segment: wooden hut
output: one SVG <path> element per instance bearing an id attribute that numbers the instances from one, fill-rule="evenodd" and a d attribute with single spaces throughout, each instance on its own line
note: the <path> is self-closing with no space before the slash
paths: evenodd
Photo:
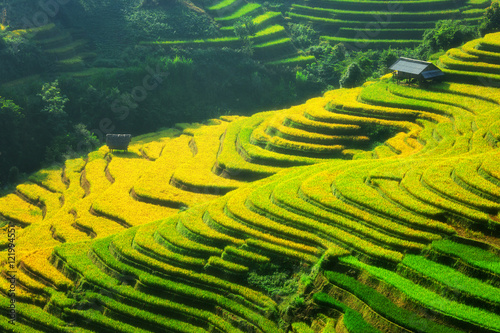
<path id="1" fill-rule="evenodd" d="M 411 82 L 421 82 L 438 79 L 443 77 L 444 73 L 437 67 L 433 64 L 429 62 L 408 58 L 401 57 L 388 69 L 393 71 L 394 78 L 398 81 L 403 80 L 407 80 Z"/>
<path id="2" fill-rule="evenodd" d="M 127 151 L 128 150 L 128 146 L 131 140 L 131 134 L 107 134 L 106 137 L 106 143 L 108 147 L 111 151 L 116 150 L 123 150 Z"/>

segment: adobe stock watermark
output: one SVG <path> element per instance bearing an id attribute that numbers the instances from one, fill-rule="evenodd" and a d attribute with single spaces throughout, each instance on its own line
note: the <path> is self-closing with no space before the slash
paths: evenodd
<path id="1" fill-rule="evenodd" d="M 37 27 L 41 27 L 49 24 L 50 20 L 55 18 L 59 12 L 62 6 L 67 4 L 72 0 L 49 0 L 45 1 L 41 0 L 37 3 L 41 9 L 33 14 L 31 20 L 24 16 L 22 20 L 23 25 L 23 29 L 32 29 Z"/>
<path id="2" fill-rule="evenodd" d="M 16 248 L 16 226 L 11 223 L 8 228 L 7 237 L 8 245 L 7 256 L 7 260 L 8 270 L 6 271 L 6 275 L 9 287 L 7 295 L 9 299 L 8 312 L 9 324 L 15 325 L 17 318 L 16 302 L 17 302 L 16 296 L 17 280 L 17 271 Z"/>
<path id="3" fill-rule="evenodd" d="M 57 16 L 61 9 L 61 7 L 69 3 L 72 0 L 40 0 L 38 3 L 40 10 L 36 11 L 32 16 L 31 19 L 25 16 L 21 20 L 20 24 L 23 29 L 33 29 L 42 27 L 50 23 L 51 19 L 53 19 Z M 12 48 L 17 52 L 19 52 L 19 45 L 23 43 L 23 40 L 16 40 Z M 35 29 L 35 34 L 37 33 Z"/>

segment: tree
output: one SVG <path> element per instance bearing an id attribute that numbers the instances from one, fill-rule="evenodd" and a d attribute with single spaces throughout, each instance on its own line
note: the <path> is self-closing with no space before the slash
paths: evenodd
<path id="1" fill-rule="evenodd" d="M 479 28 L 480 31 L 483 35 L 491 32 L 500 31 L 500 6 L 498 0 L 494 0 L 491 4 L 486 10 L 483 19 Z"/>
<path id="2" fill-rule="evenodd" d="M 419 54 L 424 58 L 428 58 L 431 54 L 442 50 L 446 50 L 450 48 L 457 47 L 468 41 L 478 37 L 478 31 L 476 27 L 468 26 L 466 22 L 451 20 L 441 20 L 436 23 L 435 28 L 426 30 L 423 36 L 423 42 L 419 47 Z"/>
<path id="3" fill-rule="evenodd" d="M 357 63 L 351 63 L 343 74 L 339 81 L 339 84 L 341 88 L 351 88 L 357 86 L 362 83 L 362 73 L 361 69 Z"/>
<path id="4" fill-rule="evenodd" d="M 70 100 L 66 96 L 62 94 L 60 89 L 58 79 L 51 83 L 47 83 L 43 84 L 42 88 L 42 92 L 38 94 L 47 105 L 42 109 L 42 112 L 46 112 L 52 116 L 58 118 L 67 115 L 64 109 L 65 104 Z"/>
<path id="5" fill-rule="evenodd" d="M 237 37 L 243 40 L 248 39 L 248 38 L 256 33 L 256 28 L 255 23 L 254 23 L 252 18 L 248 16 L 244 16 L 234 24 L 234 31 Z"/>
<path id="6" fill-rule="evenodd" d="M 235 35 L 243 42 L 243 51 L 250 56 L 254 53 L 252 48 L 253 44 L 250 38 L 252 36 L 256 33 L 256 27 L 254 22 L 252 18 L 248 16 L 244 16 L 239 20 L 235 23 L 234 28 Z"/>
<path id="7" fill-rule="evenodd" d="M 291 40 L 301 49 L 305 49 L 309 47 L 315 43 L 316 32 L 311 25 L 298 24 L 292 23 L 288 23 L 289 28 Z"/>
<path id="8" fill-rule="evenodd" d="M 347 50 L 346 49 L 345 45 L 342 43 L 338 43 L 333 47 L 331 52 L 333 57 L 338 61 L 343 61 L 346 57 Z"/>

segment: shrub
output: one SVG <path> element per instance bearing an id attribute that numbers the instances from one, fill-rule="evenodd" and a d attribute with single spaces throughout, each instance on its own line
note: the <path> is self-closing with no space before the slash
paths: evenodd
<path id="1" fill-rule="evenodd" d="M 290 23 L 288 25 L 292 41 L 301 48 L 305 49 L 316 43 L 315 42 L 315 38 L 317 33 L 309 23 L 309 25 Z"/>
<path id="2" fill-rule="evenodd" d="M 297 281 L 293 277 L 293 268 L 289 266 L 282 266 L 275 264 L 270 263 L 259 265 L 258 269 L 249 273 L 248 278 L 248 282 L 249 284 L 265 291 L 271 298 L 275 298 L 277 296 L 285 297 L 295 293 L 298 287 Z"/>
<path id="3" fill-rule="evenodd" d="M 499 31 L 500 29 L 500 6 L 498 0 L 494 0 L 484 13 L 484 16 L 479 28 L 480 31 L 483 35 L 490 32 Z"/>
<path id="4" fill-rule="evenodd" d="M 419 53 L 424 58 L 428 58 L 432 53 L 458 46 L 470 40 L 478 37 L 478 30 L 461 21 L 453 20 L 441 20 L 436 23 L 435 28 L 426 30 L 423 36 L 423 42 L 421 46 L 419 46 Z"/>
<path id="5" fill-rule="evenodd" d="M 343 74 L 339 81 L 339 84 L 341 88 L 351 88 L 360 85 L 362 82 L 362 76 L 361 70 L 358 64 L 357 63 L 353 63 L 348 66 L 346 70 Z"/>

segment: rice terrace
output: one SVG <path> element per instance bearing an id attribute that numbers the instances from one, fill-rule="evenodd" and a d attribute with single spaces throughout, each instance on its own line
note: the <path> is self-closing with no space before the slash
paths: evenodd
<path id="1" fill-rule="evenodd" d="M 335 86 L 291 106 L 250 113 L 217 114 L 209 120 L 181 122 L 144 134 L 121 136 L 114 146 L 102 142 L 88 152 L 29 173 L 0 197 L 1 332 L 250 332 L 255 333 L 500 332 L 500 32 L 492 32 L 434 54 L 429 61 L 444 74 L 437 81 L 395 80 L 393 71 L 360 84 Z M 325 48 L 341 43 L 358 49 L 416 47 L 436 21 L 453 16 L 477 25 L 489 3 L 478 0 L 369 1 L 323 0 L 291 1 L 283 12 L 268 10 L 267 5 L 239 0 L 224 0 L 203 5 L 186 1 L 167 6 L 184 6 L 217 26 L 221 34 L 207 37 L 195 31 L 183 38 L 141 39 L 135 51 L 151 47 L 158 52 L 181 52 L 187 46 L 193 56 L 214 47 L 224 52 L 248 46 L 254 51 L 248 57 L 277 73 L 285 67 L 295 68 L 297 79 L 320 60 L 317 54 L 304 52 L 290 36 L 292 24 L 310 23 Z M 41 52 L 61 52 L 48 73 L 24 74 L 2 84 L 2 110 L 15 109 L 3 96 L 45 75 L 62 76 L 60 85 L 42 86 L 42 99 L 76 82 L 105 73 L 126 82 L 119 66 L 103 59 L 91 62 L 91 47 L 110 56 L 117 45 L 107 45 L 105 35 L 91 43 L 74 41 L 84 34 L 55 23 L 13 32 L 1 23 L 8 36 L 33 36 Z M 75 98 L 70 96 L 49 104 L 48 124 L 68 123 Z M 163 80 L 182 80 L 180 73 L 193 72 L 187 59 L 177 55 Z M 138 123 L 136 110 L 146 109 L 162 91 L 149 90 L 149 97 L 129 105 L 127 122 Z M 394 7 L 390 21 L 378 21 L 378 36 L 370 35 L 374 15 L 385 15 L 388 5 Z M 234 36 L 242 15 L 256 30 L 248 37 Z M 99 91 L 86 86 L 84 90 L 99 101 Z M 125 88 L 105 101 L 122 100 Z M 147 73 L 139 66 L 134 74 L 141 79 Z M 161 6 L 156 2 L 142 1 L 144 6 Z M 12 142 L 0 133 L 1 145 Z M 118 120 L 100 127 L 121 126 Z M 103 74 L 91 87 L 107 80 Z M 80 125 L 69 131 L 86 133 Z M 97 102 L 80 108 L 99 107 Z M 84 1 L 92 11 L 93 1 Z"/>

